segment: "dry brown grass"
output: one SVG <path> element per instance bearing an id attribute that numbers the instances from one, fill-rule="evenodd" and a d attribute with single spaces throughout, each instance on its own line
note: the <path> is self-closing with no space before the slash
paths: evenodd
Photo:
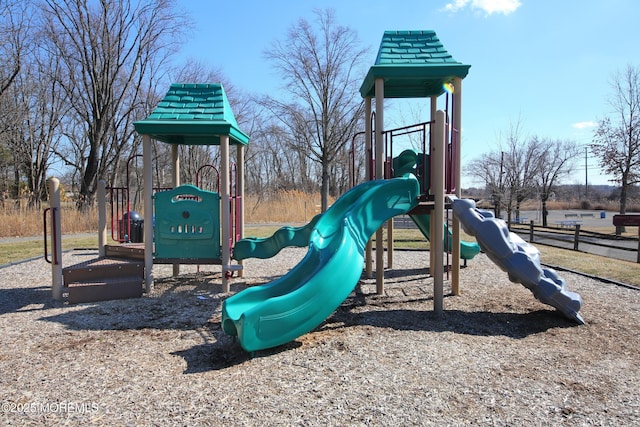
<path id="1" fill-rule="evenodd" d="M 245 223 L 253 223 L 305 223 L 312 219 L 321 209 L 321 198 L 319 193 L 310 194 L 294 190 L 280 192 L 270 196 L 254 195 L 247 195 L 245 199 Z M 330 198 L 329 202 L 330 204 L 334 201 Z"/>
<path id="2" fill-rule="evenodd" d="M 38 210 L 24 207 L 6 206 L 0 209 L 0 237 L 12 237 L 35 236 L 43 234 L 43 209 Z M 61 227 L 64 234 L 71 234 L 97 231 L 98 227 L 98 220 L 97 209 L 91 209 L 87 212 L 80 212 L 72 205 L 62 206 L 61 219 L 62 222 Z M 47 223 L 51 222 L 47 217 Z"/>
<path id="3" fill-rule="evenodd" d="M 311 220 L 320 210 L 320 193 L 311 194 L 293 190 L 268 195 L 260 194 L 245 195 L 245 223 L 252 224 L 278 223 L 283 224 L 304 224 Z M 5 237 L 32 236 L 42 235 L 43 225 L 43 219 L 42 210 L 35 210 L 22 206 L 18 207 L 11 203 L 5 203 L 4 207 L 0 207 L 0 238 Z M 71 234 L 87 232 L 93 232 L 97 230 L 97 209 L 93 208 L 89 212 L 83 213 L 77 211 L 71 202 L 63 207 L 61 218 L 62 222 L 62 229 L 64 234 Z M 564 202 L 549 202 L 548 209 L 553 210 L 559 210 L 580 209 L 580 201 Z M 616 212 L 618 206 L 610 206 L 592 206 L 592 209 L 604 209 Z M 536 205 L 530 205 L 524 204 L 521 209 L 535 209 Z M 333 203 L 334 199 L 330 198 L 329 203 Z M 108 220 L 110 223 L 110 213 L 108 212 Z"/>
<path id="4" fill-rule="evenodd" d="M 271 196 L 255 195 L 246 195 L 245 200 L 245 222 L 250 224 L 273 223 L 283 223 L 287 224 L 306 223 L 320 211 L 320 195 L 304 193 L 299 191 L 284 191 Z M 43 209 L 39 210 L 16 205 L 6 202 L 4 207 L 0 207 L 0 238 L 11 237 L 36 236 L 43 234 Z M 61 216 L 63 234 L 72 234 L 97 231 L 98 225 L 98 219 L 97 208 L 93 208 L 86 212 L 78 212 L 72 204 L 63 206 Z M 110 211 L 107 215 L 108 227 L 110 227 Z M 330 199 L 331 204 L 334 199 Z"/>

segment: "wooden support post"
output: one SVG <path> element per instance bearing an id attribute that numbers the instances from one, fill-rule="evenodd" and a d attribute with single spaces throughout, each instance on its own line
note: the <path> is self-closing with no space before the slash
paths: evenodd
<path id="1" fill-rule="evenodd" d="M 435 269 L 432 274 L 434 278 L 434 311 L 438 314 L 443 313 L 443 293 L 444 271 L 443 265 L 444 249 L 444 192 L 444 175 L 445 153 L 446 148 L 445 141 L 445 112 L 439 109 L 436 113 L 434 128 L 434 139 L 431 144 L 432 188 L 435 199 L 435 204 L 432 216 L 434 227 L 433 237 L 431 245 L 431 253 L 435 260 Z"/>
<path id="2" fill-rule="evenodd" d="M 245 224 L 244 209 L 245 176 L 244 161 L 245 148 L 243 144 L 239 143 L 236 145 L 237 155 L 236 161 L 237 171 L 237 179 L 236 186 L 239 199 L 239 203 L 235 206 L 239 209 L 238 218 L 238 224 L 236 224 L 238 234 L 240 239 L 244 238 L 244 228 Z M 243 268 L 238 269 L 238 277 L 243 277 Z M 244 259 L 237 262 L 240 266 L 244 266 Z"/>
<path id="3" fill-rule="evenodd" d="M 51 230 L 51 245 L 52 259 L 51 263 L 52 273 L 52 298 L 57 301 L 62 301 L 63 287 L 62 264 L 61 225 L 60 210 L 61 206 L 60 191 L 60 181 L 56 178 L 50 178 L 48 182 L 49 199 L 50 207 L 49 211 L 51 216 L 50 226 Z"/>
<path id="4" fill-rule="evenodd" d="M 430 121 L 432 122 L 429 129 L 429 138 L 430 144 L 427 148 L 428 152 L 423 153 L 431 155 L 430 154 L 431 147 L 434 142 L 434 133 L 435 125 L 433 122 L 435 121 L 437 109 L 437 97 L 433 95 L 430 99 Z M 429 270 L 432 277 L 434 273 L 436 264 L 435 262 L 436 260 L 433 252 L 434 246 L 433 242 L 434 230 L 434 226 L 433 215 L 429 212 L 430 218 L 430 235 L 432 238 L 429 243 L 430 249 L 430 259 Z M 430 175 L 428 179 L 429 187 L 424 189 L 426 193 L 429 194 L 429 190 L 433 188 L 432 175 L 433 173 L 430 169 L 429 173 Z"/>
<path id="5" fill-rule="evenodd" d="M 529 243 L 533 243 L 534 241 L 534 221 L 532 220 L 530 221 L 529 238 Z"/>
<path id="6" fill-rule="evenodd" d="M 453 84 L 454 89 L 453 98 L 453 121 L 452 119 L 453 128 L 450 130 L 456 142 L 455 156 L 452 160 L 453 176 L 455 180 L 455 194 L 459 199 L 461 196 L 461 164 L 462 142 L 462 78 L 455 77 Z M 461 247 L 461 234 L 460 223 L 454 214 L 453 216 L 452 227 L 452 248 L 449 249 L 452 251 L 452 262 L 451 266 L 452 270 L 451 279 L 452 295 L 460 295 L 460 269 Z"/>
<path id="7" fill-rule="evenodd" d="M 369 160 L 369 154 L 368 152 L 372 138 L 372 127 L 371 123 L 372 111 L 372 101 L 370 97 L 365 97 L 365 155 L 366 179 L 371 180 L 373 176 L 373 172 L 371 169 L 371 164 Z M 366 245 L 365 260 L 365 271 L 366 277 L 370 279 L 373 278 L 372 265 L 373 265 L 372 252 L 373 248 L 372 239 L 370 238 Z"/>
<path id="8" fill-rule="evenodd" d="M 579 244 L 580 226 L 581 228 L 580 224 L 576 224 L 575 226 L 574 239 L 574 245 L 573 249 L 574 251 L 578 251 L 579 249 Z"/>
<path id="9" fill-rule="evenodd" d="M 172 185 L 174 189 L 181 185 L 180 180 L 180 171 L 179 152 L 179 148 L 177 144 L 172 144 L 171 147 L 172 169 Z M 180 272 L 180 264 L 174 263 L 172 266 L 173 270 L 172 273 L 173 277 L 179 276 Z"/>
<path id="10" fill-rule="evenodd" d="M 148 225 L 143 228 L 144 237 L 143 238 L 144 243 L 145 281 L 145 288 L 147 293 L 151 292 L 153 288 L 153 225 L 153 185 L 152 162 L 152 148 L 151 137 L 148 135 L 143 135 L 143 211 L 144 223 Z"/>
<path id="11" fill-rule="evenodd" d="M 222 239 L 221 250 L 222 278 L 222 292 L 227 293 L 231 290 L 227 274 L 230 270 L 230 217 L 230 186 L 229 179 L 230 175 L 229 156 L 229 135 L 220 135 L 220 142 L 221 164 L 221 187 L 220 191 L 221 201 L 221 241 Z"/>
<path id="12" fill-rule="evenodd" d="M 394 235 L 393 217 L 387 221 L 387 268 L 393 268 L 393 259 L 394 252 L 393 233 Z"/>
<path id="13" fill-rule="evenodd" d="M 107 230 L 106 207 L 106 184 L 104 180 L 99 180 L 97 190 L 98 214 L 98 241 L 99 257 L 105 257 L 106 252 Z"/>
<path id="14" fill-rule="evenodd" d="M 434 250 L 435 246 L 433 238 L 434 238 L 434 234 L 435 224 L 432 213 L 433 212 L 429 213 L 430 217 L 429 231 L 431 238 L 429 242 L 430 263 L 429 267 L 430 275 L 433 277 L 436 266 L 436 259 L 434 254 Z M 430 180 L 431 182 L 431 177 Z"/>
<path id="15" fill-rule="evenodd" d="M 375 81 L 376 114 L 375 133 L 375 139 L 376 179 L 384 179 L 384 161 L 385 159 L 383 134 L 384 124 L 384 79 L 378 77 Z M 384 293 L 384 254 L 383 229 L 381 226 L 376 232 L 376 291 L 379 296 Z"/>
<path id="16" fill-rule="evenodd" d="M 637 257 L 637 263 L 640 263 L 640 225 L 638 228 L 638 240 Z"/>

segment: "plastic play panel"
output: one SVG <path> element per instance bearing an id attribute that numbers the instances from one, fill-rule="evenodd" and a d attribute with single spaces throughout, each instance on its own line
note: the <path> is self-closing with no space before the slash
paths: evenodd
<path id="1" fill-rule="evenodd" d="M 182 185 L 172 190 L 156 193 L 154 197 L 155 227 L 154 232 L 155 250 L 154 254 L 156 258 L 171 259 L 211 259 L 220 258 L 221 251 L 220 238 L 220 197 L 218 193 L 202 190 L 192 185 Z"/>

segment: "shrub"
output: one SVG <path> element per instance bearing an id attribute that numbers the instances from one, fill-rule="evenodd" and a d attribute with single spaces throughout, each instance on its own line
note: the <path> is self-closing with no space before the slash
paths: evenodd
<path id="1" fill-rule="evenodd" d="M 582 200 L 580 203 L 580 209 L 587 210 L 593 209 L 590 201 L 586 200 Z"/>

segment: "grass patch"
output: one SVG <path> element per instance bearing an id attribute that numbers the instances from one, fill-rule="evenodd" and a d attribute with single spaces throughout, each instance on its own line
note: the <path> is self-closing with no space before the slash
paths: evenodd
<path id="1" fill-rule="evenodd" d="M 541 262 L 566 268 L 587 274 L 602 277 L 637 286 L 640 286 L 640 264 L 591 254 L 536 244 L 535 246 L 541 251 Z"/>
<path id="2" fill-rule="evenodd" d="M 6 264 L 36 257 L 43 257 L 44 251 L 43 239 L 37 240 L 29 240 L 14 242 L 0 244 L 0 265 Z M 71 236 L 67 237 L 63 236 L 62 241 L 62 249 L 67 250 L 79 248 L 98 248 L 98 240 L 97 236 L 89 237 L 75 237 Z M 48 238 L 49 247 L 48 252 L 51 258 L 51 242 Z"/>
<path id="3" fill-rule="evenodd" d="M 587 274 L 606 278 L 637 286 L 640 286 L 640 264 L 589 254 L 537 244 L 535 246 L 541 251 L 541 262 L 573 270 Z M 43 239 L 37 237 L 32 239 L 7 243 L 0 243 L 0 265 L 32 258 L 43 256 Z M 394 247 L 398 249 L 410 249 L 429 250 L 429 242 L 418 229 L 396 229 L 394 231 Z M 63 236 L 62 243 L 63 250 L 82 248 L 97 248 L 98 240 L 97 235 L 87 237 Z M 280 226 L 268 224 L 270 225 L 255 225 L 247 226 L 245 230 L 245 236 L 262 238 L 271 236 Z M 463 233 L 462 240 L 472 241 L 475 239 Z M 386 230 L 384 234 L 385 246 L 387 243 L 387 235 Z M 294 225 L 303 225 L 301 222 Z M 50 247 L 52 241 L 48 241 Z"/>

